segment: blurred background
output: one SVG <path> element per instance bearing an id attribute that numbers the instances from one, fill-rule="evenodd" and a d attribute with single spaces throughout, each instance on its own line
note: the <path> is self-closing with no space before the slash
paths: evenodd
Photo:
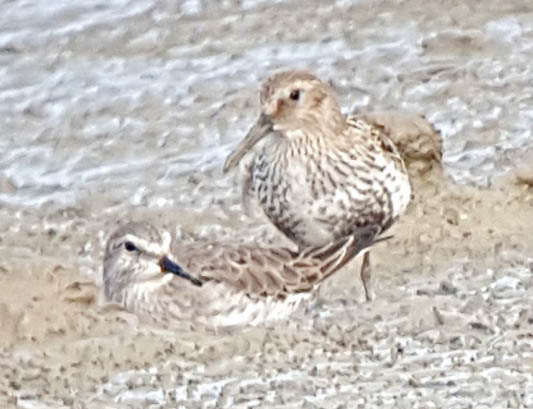
<path id="1" fill-rule="evenodd" d="M 176 182 L 182 173 L 219 169 L 224 157 L 247 130 L 257 111 L 256 91 L 260 80 L 277 67 L 300 67 L 310 69 L 334 86 L 346 111 L 370 107 L 374 109 L 403 109 L 424 114 L 443 133 L 445 166 L 451 177 L 460 182 L 487 185 L 493 176 L 508 169 L 517 153 L 532 147 L 533 91 L 531 56 L 533 40 L 532 15 L 528 2 L 515 2 L 421 1 L 190 1 L 156 2 L 134 0 L 126 1 L 34 2 L 4 1 L 0 18 L 0 62 L 1 156 L 0 167 L 3 188 L 0 201 L 13 206 L 37 206 L 54 201 L 69 205 L 102 191 L 125 204 L 175 204 L 192 199 L 189 193 L 185 199 Z"/>

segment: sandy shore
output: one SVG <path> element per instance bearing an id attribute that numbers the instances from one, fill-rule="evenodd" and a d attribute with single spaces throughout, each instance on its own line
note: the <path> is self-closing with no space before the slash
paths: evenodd
<path id="1" fill-rule="evenodd" d="M 454 185 L 436 169 L 414 179 L 416 197 L 406 216 L 391 230 L 395 238 L 377 247 L 374 254 L 378 298 L 372 303 L 364 303 L 355 263 L 321 287 L 319 301 L 295 316 L 294 321 L 271 328 L 256 328 L 221 334 L 171 333 L 143 326 L 135 316 L 102 303 L 99 284 L 83 278 L 83 268 L 98 268 L 105 234 L 102 221 L 68 210 L 55 214 L 13 214 L 3 218 L 0 319 L 1 327 L 2 406 L 34 407 L 101 407 L 112 403 L 112 407 L 142 406 L 148 403 L 194 407 L 300 407 L 337 407 L 356 402 L 366 407 L 385 405 L 408 407 L 411 402 L 432 402 L 438 407 L 464 407 L 466 402 L 477 402 L 479 407 L 508 404 L 514 407 L 533 404 L 532 302 L 533 298 L 533 244 L 529 237 L 533 227 L 533 189 L 523 182 L 527 166 L 519 170 L 520 180 L 511 175 L 490 190 Z M 23 216 L 25 229 L 10 231 L 10 224 Z M 143 209 L 137 216 L 157 218 L 159 214 Z M 267 224 L 263 226 L 265 237 L 274 234 Z"/>

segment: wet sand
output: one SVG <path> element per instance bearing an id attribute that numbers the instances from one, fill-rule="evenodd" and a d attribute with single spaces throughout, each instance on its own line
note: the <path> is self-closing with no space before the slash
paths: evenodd
<path id="1" fill-rule="evenodd" d="M 49 35 L 24 37 L 12 8 L 4 16 L 0 58 L 9 68 L 1 98 L 4 159 L 0 163 L 0 407 L 100 408 L 104 407 L 271 408 L 310 408 L 393 407 L 398 408 L 533 407 L 533 159 L 523 151 L 531 147 L 531 119 L 527 113 L 531 74 L 525 54 L 533 25 L 533 11 L 527 3 L 477 5 L 444 1 L 429 7 L 415 0 L 403 2 L 369 2 L 352 8 L 347 5 L 304 7 L 303 2 L 285 2 L 269 10 L 264 4 L 244 2 L 242 16 L 235 2 L 199 12 L 137 2 L 115 22 L 104 8 L 64 10 L 53 18 L 63 31 L 51 31 L 46 19 L 33 21 L 33 29 Z M 182 240 L 249 240 L 285 242 L 263 219 L 243 213 L 238 175 L 221 176 L 223 158 L 246 130 L 256 112 L 255 83 L 265 72 L 292 59 L 333 81 L 345 110 L 396 109 L 423 112 L 443 135 L 443 170 L 422 160 L 412 167 L 415 197 L 405 216 L 390 230 L 394 237 L 373 250 L 376 300 L 365 304 L 356 261 L 322 286 L 316 302 L 273 328 L 258 327 L 212 334 L 190 332 L 176 333 L 144 325 L 133 315 L 102 302 L 101 263 L 105 239 L 121 219 L 150 219 Z M 88 18 L 100 19 L 98 24 L 68 25 Z M 261 42 L 280 44 L 251 49 L 246 48 Z M 374 70 L 364 69 L 369 64 L 381 64 Z M 243 35 L 253 29 L 253 39 Z"/>
<path id="2" fill-rule="evenodd" d="M 433 170 L 415 181 L 416 198 L 405 217 L 391 230 L 395 237 L 373 250 L 377 300 L 365 304 L 355 262 L 322 286 L 317 302 L 297 314 L 291 322 L 281 322 L 273 328 L 254 328 L 218 334 L 182 333 L 178 334 L 144 326 L 133 315 L 102 303 L 100 286 L 79 273 L 91 263 L 97 270 L 105 231 L 97 221 L 71 212 L 46 216 L 49 229 L 40 231 L 41 222 L 27 214 L 26 230 L 3 236 L 0 317 L 3 335 L 1 355 L 3 406 L 42 407 L 111 407 L 144 406 L 148 403 L 192 407 L 302 407 L 336 407 L 347 405 L 408 407 L 412 406 L 463 407 L 470 402 L 481 408 L 508 404 L 514 407 L 533 405 L 533 352 L 532 348 L 533 246 L 529 236 L 533 226 L 533 191 L 530 185 L 507 183 L 489 190 L 456 186 Z M 158 213 L 139 209 L 135 216 L 158 218 Z M 61 229 L 52 227 L 59 217 L 72 223 Z M 268 225 L 262 225 L 266 237 L 275 237 Z"/>

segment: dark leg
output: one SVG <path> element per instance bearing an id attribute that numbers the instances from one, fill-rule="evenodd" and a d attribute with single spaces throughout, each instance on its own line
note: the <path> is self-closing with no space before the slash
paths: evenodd
<path id="1" fill-rule="evenodd" d="M 369 251 L 365 252 L 361 267 L 360 275 L 363 283 L 365 293 L 366 301 L 368 302 L 372 300 L 373 296 L 372 280 L 371 273 L 371 268 L 369 256 Z"/>

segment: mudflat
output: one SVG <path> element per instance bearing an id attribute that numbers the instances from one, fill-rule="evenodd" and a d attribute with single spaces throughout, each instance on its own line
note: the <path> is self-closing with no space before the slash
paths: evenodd
<path id="1" fill-rule="evenodd" d="M 238 408 L 447 407 L 533 407 L 533 193 L 532 144 L 530 42 L 533 31 L 533 10 L 528 2 L 403 2 L 391 1 L 326 4 L 322 2 L 191 2 L 153 5 L 145 1 L 45 7 L 11 3 L 0 18 L 0 60 L 4 70 L 0 80 L 0 146 L 3 152 L 0 166 L 0 407 L 137 407 Z M 238 172 L 223 177 L 221 169 L 225 157 L 246 132 L 257 112 L 256 85 L 270 70 L 284 66 L 309 68 L 334 86 L 346 111 L 396 110 L 422 113 L 442 133 L 443 166 L 426 165 L 428 157 L 412 168 L 414 198 L 406 214 L 391 228 L 392 238 L 373 249 L 376 300 L 364 303 L 357 259 L 320 288 L 317 301 L 274 327 L 256 327 L 218 333 L 176 332 L 144 325 L 136 316 L 102 302 L 101 269 L 104 241 L 121 220 L 148 220 L 170 231 L 177 240 L 257 241 L 290 245 L 263 217 L 243 211 Z M 416 145 L 416 134 L 427 128 L 414 126 L 401 135 Z M 401 116 L 392 118 L 398 131 L 403 126 Z"/>

